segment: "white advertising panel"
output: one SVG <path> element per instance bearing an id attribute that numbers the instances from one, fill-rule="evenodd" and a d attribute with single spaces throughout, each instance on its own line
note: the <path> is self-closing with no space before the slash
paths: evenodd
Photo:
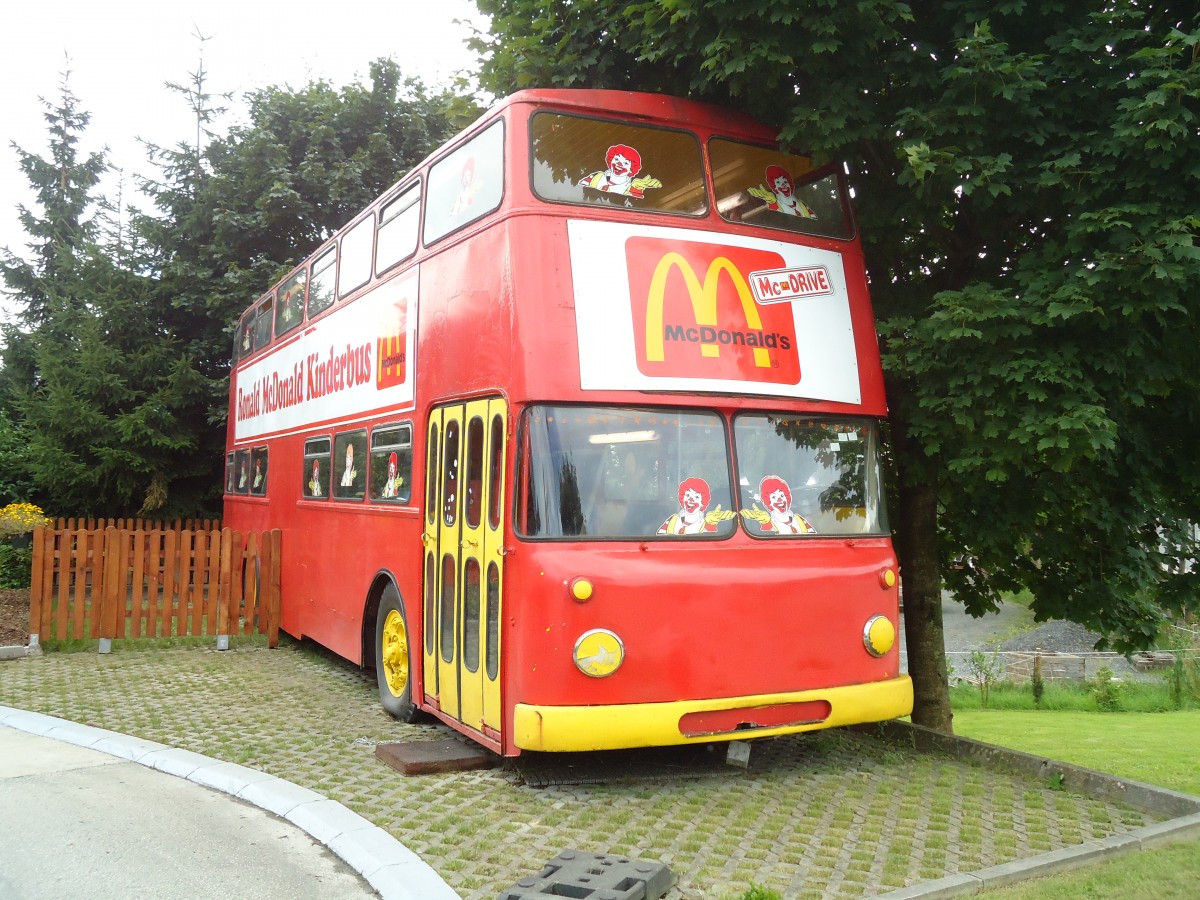
<path id="1" fill-rule="evenodd" d="M 860 379 L 843 260 L 839 253 L 770 240 L 673 228 L 573 220 L 568 225 L 583 390 L 669 390 L 750 394 L 861 403 Z"/>
<path id="2" fill-rule="evenodd" d="M 414 396 L 416 322 L 419 276 L 416 266 L 306 327 L 299 339 L 288 342 L 237 371 L 234 404 L 231 414 L 235 416 L 235 441 L 240 441 L 305 429 L 324 422 L 353 420 L 388 408 L 413 404 Z"/>

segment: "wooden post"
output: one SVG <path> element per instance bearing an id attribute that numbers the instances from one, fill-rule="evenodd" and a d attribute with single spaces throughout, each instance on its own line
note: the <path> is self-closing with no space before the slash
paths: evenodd
<path id="1" fill-rule="evenodd" d="M 278 647 L 279 640 L 281 587 L 281 530 L 275 529 L 270 532 L 267 545 L 270 549 L 268 569 L 269 573 L 267 595 L 265 606 L 265 629 L 268 639 L 268 647 L 274 649 Z"/>
<path id="2" fill-rule="evenodd" d="M 46 534 L 50 530 L 40 524 L 33 530 L 29 626 L 31 644 L 37 644 L 41 637 L 41 612 L 45 594 L 43 571 L 46 565 L 46 555 L 45 550 Z"/>
<path id="3" fill-rule="evenodd" d="M 118 600 L 124 606 L 124 599 L 119 593 L 121 557 L 120 549 L 120 533 L 114 525 L 108 525 L 104 530 L 103 549 L 104 553 L 103 574 L 103 582 L 100 599 L 100 654 L 111 652 L 111 640 L 117 636 Z"/>

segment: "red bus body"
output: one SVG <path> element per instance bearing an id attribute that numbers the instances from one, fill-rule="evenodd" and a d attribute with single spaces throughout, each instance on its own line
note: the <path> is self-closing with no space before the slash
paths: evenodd
<path id="1" fill-rule="evenodd" d="M 872 452 L 863 452 L 887 407 L 860 246 L 853 233 L 803 234 L 757 224 L 758 206 L 736 223 L 716 199 L 714 153 L 740 154 L 740 142 L 771 152 L 773 133 L 736 113 L 665 97 L 614 92 L 545 90 L 516 93 L 432 156 L 251 308 L 240 326 L 228 428 L 226 524 L 239 530 L 282 529 L 282 628 L 365 666 L 381 664 L 380 631 L 403 638 L 403 665 L 389 667 L 391 691 L 499 753 L 601 749 L 742 739 L 890 718 L 911 711 L 912 685 L 899 667 L 897 561 L 879 510 Z M 829 481 L 811 507 L 827 526 L 785 539 L 766 518 L 771 461 L 788 465 L 790 447 L 852 484 L 848 494 Z M 364 221 L 380 231 L 368 279 L 317 313 L 317 263 L 337 244 L 342 262 L 353 257 L 350 230 Z M 410 254 L 385 270 L 379 262 L 389 202 L 419 184 L 421 235 Z M 605 198 L 596 193 L 608 141 L 633 153 L 660 186 Z M 461 173 L 460 199 L 490 211 L 430 239 L 442 163 Z M 705 506 L 705 531 L 671 537 L 660 529 L 683 528 L 684 476 L 697 476 L 725 500 Z M 629 135 L 648 146 L 697 147 L 702 172 L 672 193 L 670 156 L 641 154 Z M 309 291 L 310 310 L 281 326 L 287 285 Z M 564 173 L 546 176 L 592 131 L 599 149 Z M 388 493 L 383 465 L 406 469 L 399 501 Z M 650 451 L 650 488 L 635 485 L 637 452 Z M 399 595 L 402 616 L 383 617 L 390 590 Z M 488 147 L 501 147 L 503 164 L 483 165 Z M 249 335 L 264 309 L 276 325 Z M 800 496 L 792 474 L 787 501 Z"/>

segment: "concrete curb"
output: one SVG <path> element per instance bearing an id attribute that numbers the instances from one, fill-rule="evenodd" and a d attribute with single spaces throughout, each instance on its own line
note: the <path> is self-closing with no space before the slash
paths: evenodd
<path id="1" fill-rule="evenodd" d="M 1200 798 L 1070 764 L 939 732 L 905 722 L 896 721 L 858 727 L 854 730 L 877 733 L 885 739 L 924 751 L 932 750 L 974 761 L 987 767 L 1004 769 L 1045 780 L 1055 778 L 1064 787 L 1089 796 L 1097 796 L 1171 818 L 1121 834 L 971 872 L 957 874 L 877 895 L 877 899 L 900 900 L 951 897 L 1063 872 L 1128 853 L 1141 851 L 1173 842 L 1200 838 Z"/>
<path id="2" fill-rule="evenodd" d="M 291 822 L 356 870 L 384 900 L 458 900 L 462 898 L 430 866 L 388 833 L 342 805 L 315 792 L 279 778 L 249 768 L 123 734 L 6 706 L 0 706 L 0 726 L 100 751 L 230 795 Z"/>
<path id="3" fill-rule="evenodd" d="M 23 645 L 14 645 L 0 646 L 0 661 L 25 658 L 30 657 L 40 657 L 43 652 L 39 643 L 32 643 L 27 646 Z"/>

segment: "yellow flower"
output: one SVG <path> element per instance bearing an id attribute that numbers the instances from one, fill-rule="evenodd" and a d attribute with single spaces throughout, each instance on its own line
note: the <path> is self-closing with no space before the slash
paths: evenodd
<path id="1" fill-rule="evenodd" d="M 39 506 L 29 503 L 12 503 L 0 510 L 0 535 L 13 535 L 31 532 L 38 525 L 51 525 L 52 521 Z"/>

